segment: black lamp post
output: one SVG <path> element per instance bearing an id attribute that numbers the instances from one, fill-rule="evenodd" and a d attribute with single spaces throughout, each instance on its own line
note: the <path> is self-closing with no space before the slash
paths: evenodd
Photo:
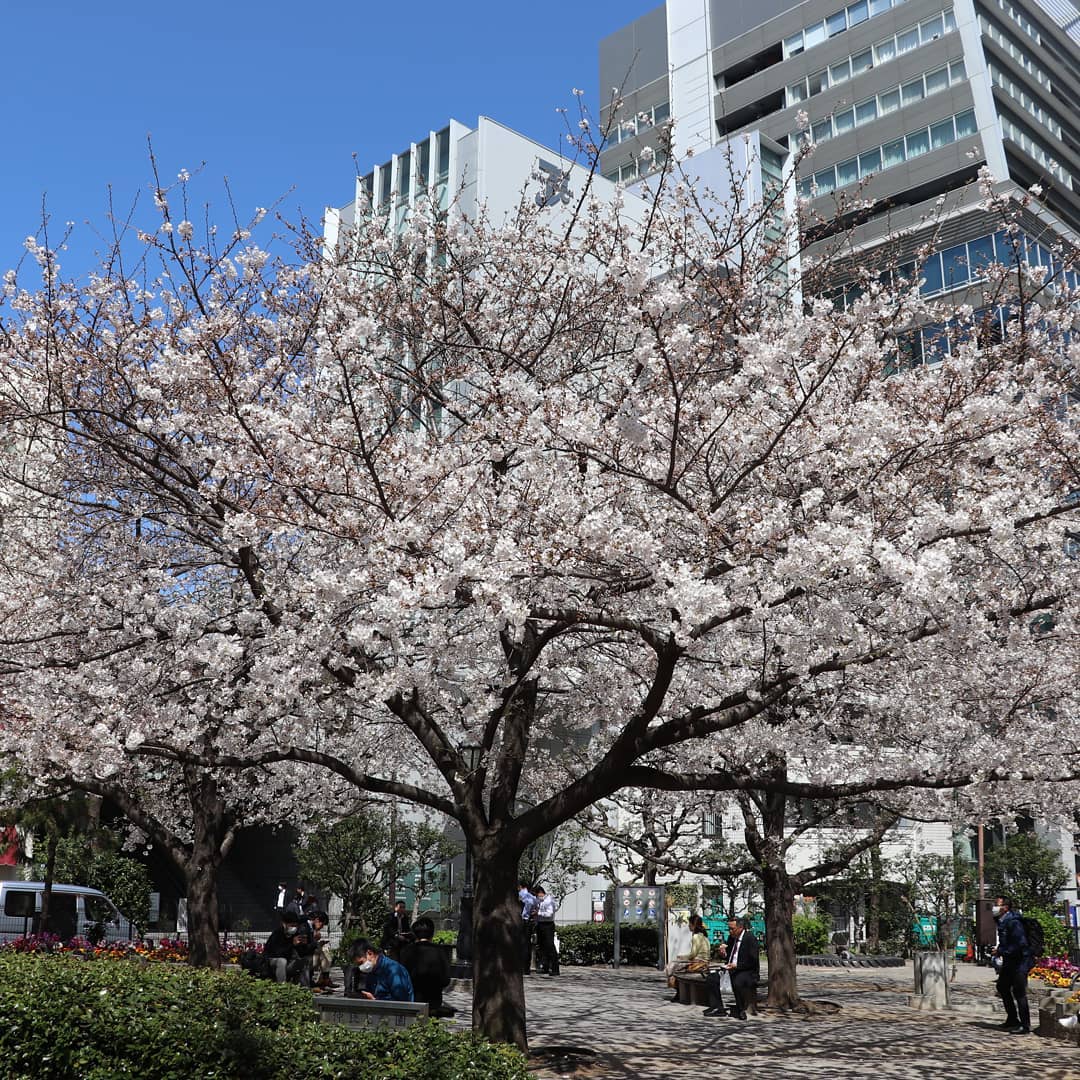
<path id="1" fill-rule="evenodd" d="M 457 957 L 453 973 L 456 978 L 472 978 L 473 966 L 473 865 L 471 845 L 468 830 L 465 829 L 464 871 L 460 901 L 460 912 L 456 951 Z M 479 746 L 470 745 L 462 748 L 469 768 L 470 776 L 475 772 L 479 764 L 482 750 Z"/>

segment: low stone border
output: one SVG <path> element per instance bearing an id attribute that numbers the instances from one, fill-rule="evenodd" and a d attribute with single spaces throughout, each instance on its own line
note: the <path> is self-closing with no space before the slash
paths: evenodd
<path id="1" fill-rule="evenodd" d="M 903 958 L 892 956 L 853 956 L 848 960 L 836 955 L 806 955 L 796 957 L 797 964 L 807 966 L 841 967 L 850 968 L 881 968 L 904 967 L 906 962 Z"/>
<path id="2" fill-rule="evenodd" d="M 1080 1014 L 1080 1003 L 1067 1001 L 1073 991 L 1069 989 L 1052 989 L 1039 1001 L 1038 1012 L 1038 1032 L 1040 1036 L 1061 1040 L 1080 1047 L 1080 1023 L 1067 1028 L 1060 1025 L 1059 1020 Z"/>

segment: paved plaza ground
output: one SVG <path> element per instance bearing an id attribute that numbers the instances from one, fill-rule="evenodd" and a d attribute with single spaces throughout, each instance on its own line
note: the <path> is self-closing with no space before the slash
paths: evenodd
<path id="1" fill-rule="evenodd" d="M 930 1013 L 913 1010 L 905 1002 L 914 984 L 910 962 L 906 968 L 878 969 L 799 968 L 799 985 L 805 998 L 842 1006 L 837 1013 L 806 1018 L 761 1012 L 745 1021 L 704 1018 L 700 1007 L 673 1004 L 661 974 L 651 969 L 565 968 L 559 977 L 531 976 L 526 982 L 530 1044 L 534 1051 L 557 1046 L 585 1048 L 596 1053 L 590 1063 L 537 1066 L 536 1077 L 629 1080 L 665 1080 L 720 1076 L 758 1080 L 831 1080 L 870 1077 L 880 1080 L 1004 1080 L 1023 1077 L 1035 1080 L 1080 1080 L 1080 1048 L 1033 1035 L 1014 1037 L 993 1027 L 1005 1017 L 1002 1009 L 990 1017 L 976 1012 Z M 984 1012 L 995 1002 L 989 969 L 960 964 L 953 987 L 953 1003 Z M 469 1024 L 468 995 L 453 991 L 446 1002 L 459 1008 L 458 1023 Z M 1031 995 L 1033 1011 L 1040 983 L 1033 983 Z"/>

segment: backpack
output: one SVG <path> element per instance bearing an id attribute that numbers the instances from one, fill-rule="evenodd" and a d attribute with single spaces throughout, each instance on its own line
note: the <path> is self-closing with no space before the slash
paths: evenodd
<path id="1" fill-rule="evenodd" d="M 1020 918 L 1032 957 L 1037 958 L 1044 955 L 1045 947 L 1045 940 L 1043 927 L 1039 921 L 1033 917 L 1028 916 Z"/>

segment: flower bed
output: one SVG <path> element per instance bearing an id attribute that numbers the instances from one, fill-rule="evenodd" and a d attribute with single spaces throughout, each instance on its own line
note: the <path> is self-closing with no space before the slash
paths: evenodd
<path id="1" fill-rule="evenodd" d="M 1040 958 L 1036 964 L 1029 973 L 1029 977 L 1040 979 L 1053 988 L 1068 988 L 1072 985 L 1073 979 L 1080 974 L 1080 967 L 1076 966 L 1061 958 Z"/>
<path id="2" fill-rule="evenodd" d="M 55 935 L 45 933 L 16 938 L 0 946 L 0 954 L 70 954 L 88 958 L 139 958 L 157 962 L 186 963 L 189 957 L 188 943 L 180 939 L 168 939 L 115 942 L 95 945 L 83 938 L 76 937 L 63 942 Z M 241 955 L 249 951 L 262 952 L 263 944 L 252 941 L 231 941 L 221 951 L 222 963 L 238 963 Z"/>

